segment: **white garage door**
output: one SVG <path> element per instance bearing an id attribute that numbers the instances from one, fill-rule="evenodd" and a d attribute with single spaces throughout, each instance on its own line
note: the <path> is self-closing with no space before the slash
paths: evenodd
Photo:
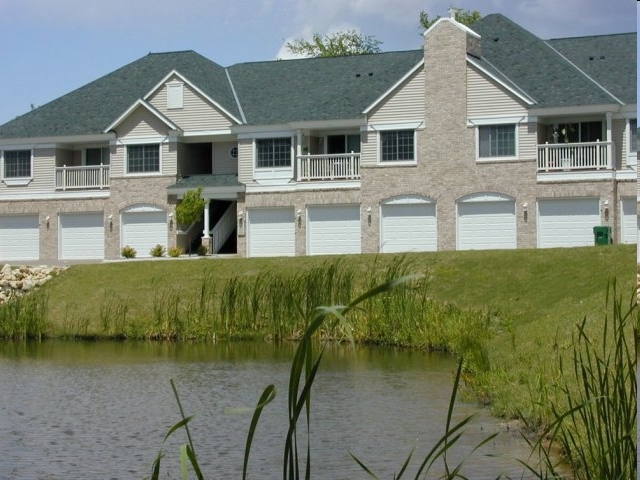
<path id="1" fill-rule="evenodd" d="M 168 240 L 167 215 L 165 211 L 156 207 L 150 206 L 139 206 L 128 210 L 122 213 L 121 248 L 125 246 L 130 246 L 135 249 L 137 258 L 151 257 L 150 250 L 159 244 L 167 248 Z"/>
<path id="2" fill-rule="evenodd" d="M 566 199 L 551 199 L 538 201 L 538 248 L 585 246 L 594 245 L 594 238 L 593 227 L 600 225 L 599 198 L 580 198 Z"/>
<path id="3" fill-rule="evenodd" d="M 380 252 L 385 253 L 419 251 L 437 251 L 437 236 L 436 205 L 431 203 L 412 203 L 410 204 L 384 204 L 381 208 L 381 245 Z"/>
<path id="4" fill-rule="evenodd" d="M 638 231 L 637 226 L 637 222 L 638 218 L 637 213 L 637 201 L 635 197 L 629 197 L 621 199 L 621 243 L 630 244 L 636 244 Z"/>
<path id="5" fill-rule="evenodd" d="M 293 208 L 268 208 L 264 209 L 248 209 L 248 256 L 253 257 L 295 256 L 295 243 L 294 212 Z"/>
<path id="6" fill-rule="evenodd" d="M 59 259 L 104 259 L 104 227 L 103 212 L 97 213 L 67 214 L 60 214 L 59 219 Z"/>
<path id="7" fill-rule="evenodd" d="M 352 254 L 361 252 L 361 240 L 360 209 L 359 205 L 333 205 L 329 206 L 312 206 L 307 209 L 308 219 L 308 255 L 334 254 Z"/>
<path id="8" fill-rule="evenodd" d="M 478 194 L 465 198 L 457 203 L 457 250 L 512 249 L 517 248 L 517 237 L 515 207 L 515 201 L 508 197 L 497 194 Z"/>
<path id="9" fill-rule="evenodd" d="M 8 216 L 0 217 L 0 261 L 31 260 L 38 260 L 40 255 L 39 242 L 39 222 L 38 215 L 23 215 L 19 216 Z"/>

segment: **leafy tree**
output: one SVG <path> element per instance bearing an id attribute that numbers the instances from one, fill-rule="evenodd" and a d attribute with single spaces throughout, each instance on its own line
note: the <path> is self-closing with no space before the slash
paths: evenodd
<path id="1" fill-rule="evenodd" d="M 474 11 L 452 7 L 455 11 L 454 17 L 456 21 L 465 25 L 470 26 L 482 18 L 482 16 L 479 11 Z M 431 27 L 435 22 L 441 18 L 439 15 L 433 19 L 430 19 L 428 13 L 423 10 L 420 13 L 420 24 L 422 28 L 427 29 Z"/>
<path id="2" fill-rule="evenodd" d="M 202 191 L 202 187 L 197 188 L 186 192 L 181 202 L 176 207 L 176 220 L 179 225 L 188 226 L 200 219 L 203 213 L 205 203 L 201 196 Z"/>
<path id="3" fill-rule="evenodd" d="M 317 33 L 313 34 L 312 40 L 308 41 L 300 39 L 285 43 L 286 47 L 292 54 L 299 55 L 306 57 L 331 57 L 377 53 L 381 52 L 380 45 L 382 42 L 376 39 L 372 36 L 360 34 L 354 30 L 349 30 L 325 35 L 321 35 Z"/>

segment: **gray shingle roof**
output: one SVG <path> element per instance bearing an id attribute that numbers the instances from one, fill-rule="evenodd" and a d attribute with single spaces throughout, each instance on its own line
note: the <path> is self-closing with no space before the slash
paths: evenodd
<path id="1" fill-rule="evenodd" d="M 472 29 L 482 36 L 482 60 L 489 62 L 536 101 L 540 107 L 606 104 L 616 103 L 615 99 L 576 68 L 551 47 L 560 43 L 547 43 L 500 14 L 491 14 L 472 25 Z M 610 68 L 619 75 L 628 70 L 626 65 L 612 61 Z M 579 42 L 568 41 L 567 45 L 579 46 Z M 617 88 L 612 88 L 612 93 L 616 95 Z M 635 70 L 632 82 L 635 84 Z M 635 62 L 631 67 L 635 69 Z"/>

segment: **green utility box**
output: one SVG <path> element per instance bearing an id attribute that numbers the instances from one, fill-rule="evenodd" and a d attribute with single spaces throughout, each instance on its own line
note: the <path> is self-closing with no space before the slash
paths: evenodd
<path id="1" fill-rule="evenodd" d="M 595 245 L 607 245 L 612 243 L 611 227 L 607 226 L 595 226 L 593 228 Z"/>

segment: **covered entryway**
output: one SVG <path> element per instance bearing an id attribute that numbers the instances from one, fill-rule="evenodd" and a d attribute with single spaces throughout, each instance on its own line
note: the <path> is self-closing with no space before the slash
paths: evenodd
<path id="1" fill-rule="evenodd" d="M 456 245 L 458 250 L 510 249 L 517 249 L 517 236 L 515 200 L 509 196 L 488 192 L 475 194 L 464 197 L 457 202 L 457 238 Z"/>
<path id="2" fill-rule="evenodd" d="M 121 249 L 125 246 L 132 246 L 136 251 L 137 258 L 151 257 L 151 249 L 160 244 L 166 248 L 168 244 L 168 237 L 167 214 L 165 210 L 159 207 L 152 205 L 143 204 L 133 206 L 123 210 L 121 217 Z"/>
<path id="3" fill-rule="evenodd" d="M 419 251 L 437 251 L 437 235 L 436 204 L 423 197 L 417 196 L 403 196 L 394 198 L 381 203 L 381 237 L 380 253 L 387 253 Z"/>
<path id="4" fill-rule="evenodd" d="M 594 245 L 594 238 L 593 227 L 600 225 L 599 198 L 564 198 L 560 199 L 548 199 L 538 200 L 538 248 L 586 246 Z"/>
<path id="5" fill-rule="evenodd" d="M 104 252 L 105 248 L 104 219 L 103 212 L 87 213 L 59 214 L 59 258 L 66 260 L 104 259 Z"/>
<path id="6" fill-rule="evenodd" d="M 248 245 L 248 257 L 256 257 L 295 256 L 295 235 L 294 208 L 286 208 L 262 208 L 248 209 L 247 241 Z"/>
<path id="7" fill-rule="evenodd" d="M 0 261 L 5 262 L 19 260 L 38 260 L 40 256 L 39 239 L 39 219 L 37 214 L 35 215 L 27 215 L 5 216 L 0 217 Z"/>
<path id="8" fill-rule="evenodd" d="M 361 252 L 361 238 L 360 205 L 324 205 L 322 206 L 308 206 L 307 211 L 307 251 L 309 255 L 338 254 L 352 254 Z"/>
<path id="9" fill-rule="evenodd" d="M 620 217 L 621 225 L 621 234 L 620 243 L 631 244 L 636 244 L 638 236 L 637 222 L 638 222 L 636 197 L 625 197 L 621 199 L 621 213 Z"/>

